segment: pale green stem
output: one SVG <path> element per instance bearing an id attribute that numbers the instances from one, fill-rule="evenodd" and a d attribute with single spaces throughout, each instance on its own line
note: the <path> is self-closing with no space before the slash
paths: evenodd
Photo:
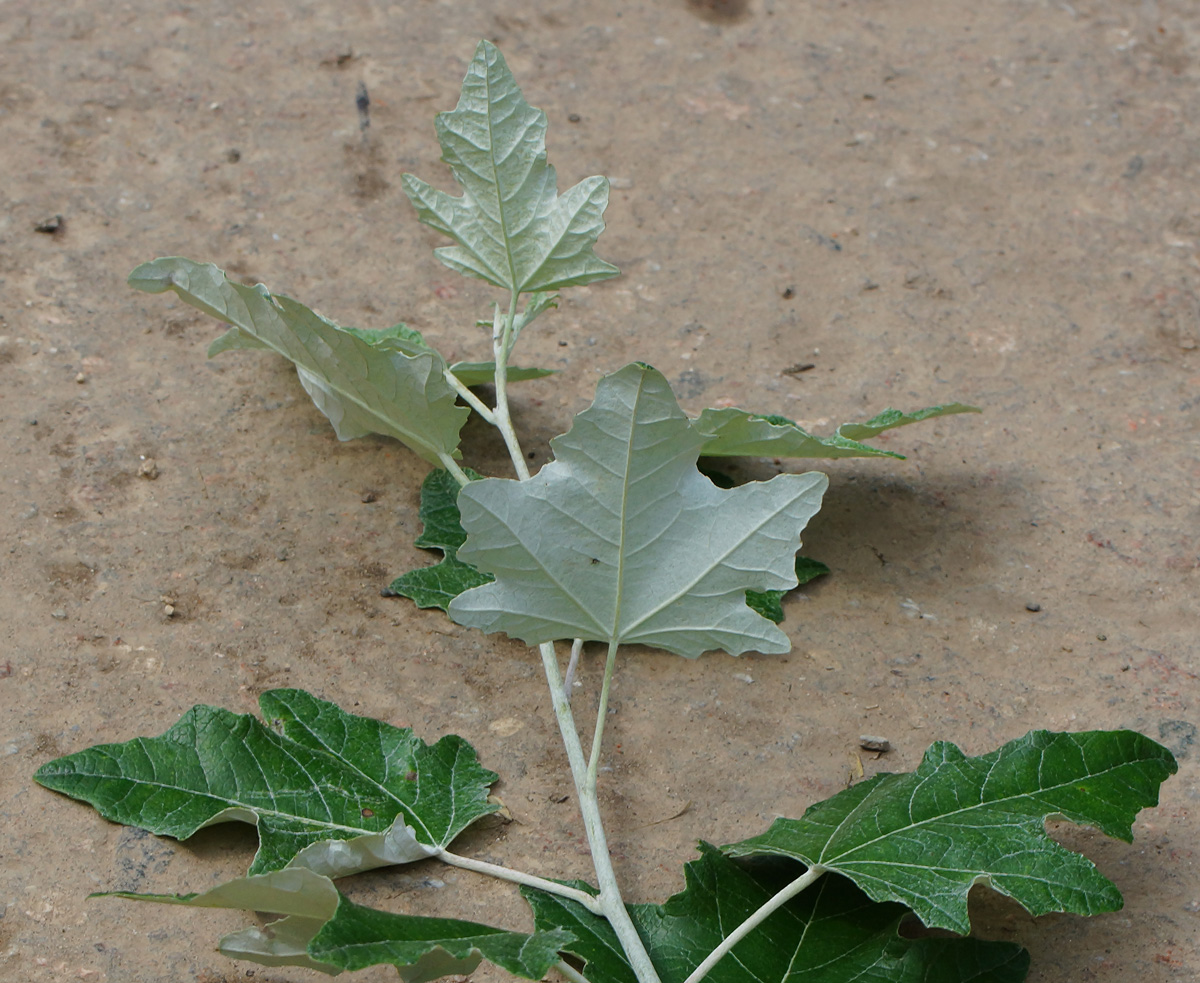
<path id="1" fill-rule="evenodd" d="M 614 673 L 616 656 L 618 645 L 614 640 L 609 646 L 599 702 L 599 708 L 593 738 L 592 748 L 587 771 L 586 780 L 594 796 L 597 784 L 600 755 L 609 699 L 610 684 Z"/>
<path id="2" fill-rule="evenodd" d="M 579 799 L 579 804 L 599 889 L 595 902 L 615 933 L 639 983 L 662 983 L 625 906 L 612 864 L 596 793 L 595 769 L 586 762 L 566 691 L 553 641 L 539 646 L 553 706 Z M 531 477 L 519 442 L 511 423 L 507 394 L 507 361 L 512 342 L 512 330 L 518 295 L 513 291 L 507 318 L 496 308 L 493 324 L 493 348 L 496 367 L 496 390 L 495 425 L 501 432 L 519 480 L 527 480 Z M 610 649 L 600 701 L 597 726 L 593 741 L 592 764 L 597 766 L 615 654 L 614 644 Z"/>
<path id="3" fill-rule="evenodd" d="M 444 370 L 443 374 L 446 381 L 464 400 L 470 406 L 489 424 L 495 424 L 495 418 L 492 410 L 485 405 L 447 366 Z"/>
<path id="4" fill-rule="evenodd" d="M 443 849 L 436 857 L 450 865 L 534 888 L 549 893 L 568 898 L 582 905 L 594 914 L 602 914 L 601 907 L 596 897 L 578 889 L 514 869 L 454 854 Z"/>
<path id="5" fill-rule="evenodd" d="M 794 880 L 778 892 L 745 920 L 724 939 L 686 979 L 684 983 L 699 983 L 713 968 L 722 959 L 744 938 L 776 910 L 807 888 L 825 873 L 826 869 L 818 865 L 813 865 L 802 875 Z"/>
<path id="6" fill-rule="evenodd" d="M 562 976 L 572 983 L 589 983 L 587 978 L 564 961 L 561 961 L 553 966 Z"/>
<path id="7" fill-rule="evenodd" d="M 595 781 L 588 781 L 588 768 L 563 683 L 553 643 L 543 643 L 539 648 L 551 694 L 551 698 L 579 798 L 579 805 L 600 890 L 598 897 L 602 913 L 614 930 L 639 983 L 660 983 L 659 977 L 624 904 L 613 868 L 597 800 Z M 601 698 L 598 719 L 602 720 L 606 712 L 607 684 Z"/>
<path id="8" fill-rule="evenodd" d="M 455 479 L 462 488 L 470 483 L 470 479 L 458 464 L 449 454 L 439 453 L 439 459 L 443 466 Z"/>
<path id="9" fill-rule="evenodd" d="M 516 313 L 518 295 L 514 290 L 511 295 L 509 312 L 505 318 L 496 307 L 493 325 L 493 347 L 495 367 L 496 406 L 494 412 L 494 424 L 500 432 L 504 440 L 514 467 L 520 480 L 527 480 L 530 476 L 517 436 L 512 425 L 507 394 L 507 363 L 511 341 L 512 326 Z"/>
<path id="10" fill-rule="evenodd" d="M 575 676 L 580 658 L 583 644 L 583 639 L 576 638 L 573 642 L 567 669 L 563 679 L 563 684 L 568 700 L 570 699 L 575 680 Z"/>

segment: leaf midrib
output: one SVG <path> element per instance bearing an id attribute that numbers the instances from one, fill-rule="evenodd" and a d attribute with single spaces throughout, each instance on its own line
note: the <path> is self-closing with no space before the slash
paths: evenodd
<path id="1" fill-rule="evenodd" d="M 496 158 L 496 146 L 493 122 L 493 101 L 491 96 L 492 84 L 491 72 L 494 62 L 485 57 L 484 62 L 484 86 L 486 97 L 486 110 L 485 114 L 489 144 L 488 149 L 488 158 L 492 171 L 492 182 L 496 192 L 500 226 L 504 240 L 505 257 L 508 267 L 509 286 L 515 298 L 520 291 L 520 287 L 517 282 L 517 275 L 512 251 L 503 191 L 501 186 Z"/>
<path id="2" fill-rule="evenodd" d="M 82 777 L 109 783 L 126 783 L 133 787 L 149 787 L 167 791 L 185 794 L 190 797 L 200 797 L 209 799 L 215 802 L 225 802 L 229 808 L 240 808 L 259 816 L 272 816 L 302 821 L 310 825 L 322 828 L 346 830 L 363 835 L 371 835 L 383 832 L 301 817 L 294 814 L 250 804 L 210 792 L 201 792 L 161 781 L 99 773 L 90 773 L 76 769 L 71 772 L 71 777 Z"/>
<path id="3" fill-rule="evenodd" d="M 617 581 L 614 602 L 613 622 L 608 640 L 610 645 L 618 643 L 624 634 L 621 630 L 621 618 L 626 560 L 627 513 L 629 502 L 630 476 L 634 444 L 634 432 L 637 426 L 639 408 L 644 392 L 646 375 L 643 370 L 638 383 L 631 413 L 629 415 L 629 427 L 621 489 L 620 516 L 618 547 Z"/>

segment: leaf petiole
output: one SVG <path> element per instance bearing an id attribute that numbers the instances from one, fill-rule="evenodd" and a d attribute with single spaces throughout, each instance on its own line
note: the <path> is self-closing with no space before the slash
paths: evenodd
<path id="1" fill-rule="evenodd" d="M 529 887 L 567 898 L 580 904 L 596 915 L 602 915 L 602 907 L 596 897 L 581 890 L 544 878 L 511 868 L 455 854 L 443 849 L 436 857 L 450 865 Z"/>
<path id="2" fill-rule="evenodd" d="M 471 408 L 475 410 L 484 420 L 490 424 L 495 425 L 495 417 L 493 411 L 489 408 L 447 367 L 442 371 L 447 382 Z"/>
<path id="3" fill-rule="evenodd" d="M 563 678 L 563 684 L 567 699 L 569 701 L 575 680 L 575 676 L 580 658 L 583 645 L 583 639 L 577 637 L 573 642 L 567 669 Z"/>
<path id="4" fill-rule="evenodd" d="M 470 479 L 463 470 L 451 456 L 447 454 L 439 454 L 439 460 L 442 465 L 453 477 L 461 487 L 465 487 L 470 481 Z"/>
<path id="5" fill-rule="evenodd" d="M 597 784 L 599 763 L 602 747 L 602 742 L 609 700 L 610 685 L 614 672 L 618 642 L 612 641 L 609 645 L 599 703 L 591 753 L 587 770 L 586 781 L 591 794 L 595 795 Z"/>
<path id="6" fill-rule="evenodd" d="M 722 941 L 696 968 L 683 983 L 698 983 L 744 938 L 784 904 L 801 893 L 810 886 L 826 872 L 825 868 L 815 864 L 779 891 L 761 906 L 725 937 Z"/>
<path id="7" fill-rule="evenodd" d="M 591 983 L 584 975 L 564 961 L 560 961 L 554 967 L 562 976 L 572 983 Z"/>

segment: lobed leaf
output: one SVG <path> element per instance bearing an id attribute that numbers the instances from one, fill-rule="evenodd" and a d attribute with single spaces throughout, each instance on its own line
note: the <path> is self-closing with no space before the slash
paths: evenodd
<path id="1" fill-rule="evenodd" d="M 636 363 L 600 380 L 592 407 L 577 416 L 570 431 L 550 442 L 556 458 L 529 481 L 483 479 L 464 488 L 457 499 L 468 538 L 457 556 L 497 580 L 458 595 L 448 609 L 458 623 L 511 635 L 531 645 L 562 638 L 648 644 L 693 658 L 706 650 L 784 652 L 791 647 L 785 634 L 746 605 L 746 590 L 787 590 L 797 585 L 794 563 L 801 530 L 818 508 L 828 480 L 822 474 L 784 475 L 726 490 L 716 488 L 695 466 L 704 438 L 683 414 L 662 374 Z"/>
<path id="2" fill-rule="evenodd" d="M 456 393 L 444 377 L 446 366 L 440 355 L 415 340 L 420 335 L 400 325 L 372 341 L 363 340 L 365 332 L 344 329 L 288 297 L 271 295 L 264 286 L 250 287 L 230 281 L 218 267 L 181 258 L 161 258 L 137 267 L 128 278 L 131 286 L 148 293 L 174 292 L 187 303 L 233 326 L 211 345 L 210 356 L 232 349 L 271 349 L 294 363 L 304 387 L 343 441 L 373 433 L 394 437 L 430 462 L 439 463 L 447 456 L 458 457 L 459 432 L 470 411 L 456 404 Z"/>
<path id="3" fill-rule="evenodd" d="M 466 590 L 491 582 L 493 578 L 457 558 L 457 551 L 467 537 L 462 527 L 457 502 L 460 486 L 447 470 L 435 470 L 426 477 L 421 488 L 419 515 L 423 529 L 414 542 L 417 547 L 443 550 L 444 558 L 434 566 L 415 569 L 400 575 L 382 592 L 384 596 L 402 596 L 410 598 L 421 608 L 437 607 L 446 610 L 453 599 Z M 464 470 L 473 481 L 482 477 L 469 468 Z"/>
<path id="4" fill-rule="evenodd" d="M 1034 915 L 1058 911 L 1085 914 L 1118 910 L 1122 899 L 1115 886 L 1085 858 L 1055 843 L 1045 832 L 1046 818 L 1062 817 L 1129 842 L 1138 810 L 1158 803 L 1158 787 L 1177 767 L 1169 751 L 1143 735 L 1128 731 L 1063 734 L 1035 731 L 988 754 L 969 758 L 948 741 L 931 745 L 915 773 L 878 775 L 808 809 L 800 820 L 778 818 L 766 833 L 722 848 L 730 857 L 781 855 L 845 875 L 875 900 L 903 902 L 927 925 L 963 933 L 970 930 L 967 902 L 970 887 L 979 882 L 1015 899 Z"/>
<path id="5" fill-rule="evenodd" d="M 414 569 L 398 576 L 381 592 L 382 596 L 405 596 L 424 608 L 436 607 L 446 610 L 453 599 L 467 590 L 493 581 L 493 577 L 458 559 L 457 550 L 465 539 L 457 502 L 459 486 L 449 472 L 437 470 L 429 474 L 422 485 L 420 515 L 424 530 L 413 543 L 417 546 L 444 550 L 444 558 L 434 566 Z M 752 610 L 778 624 L 785 620 L 781 602 L 787 591 L 746 591 L 746 602 Z M 796 556 L 795 570 L 799 587 L 830 572 L 828 566 L 817 560 Z M 464 471 L 474 480 L 482 477 L 467 467 Z"/>
<path id="6" fill-rule="evenodd" d="M 257 874 L 296 864 L 335 876 L 435 856 L 473 821 L 499 808 L 487 801 L 489 786 L 499 777 L 478 764 L 474 749 L 458 736 L 446 736 L 430 747 L 406 729 L 348 713 L 301 690 L 266 691 L 259 699 L 267 727 L 253 717 L 203 705 L 195 706 L 161 736 L 93 747 L 43 764 L 34 777 L 42 785 L 93 805 L 107 819 L 184 840 L 205 826 L 236 820 L 256 824 L 261 844 L 249 872 Z"/>
<path id="7" fill-rule="evenodd" d="M 410 173 L 403 176 L 403 186 L 421 221 L 459 243 L 434 250 L 445 266 L 516 293 L 550 291 L 572 285 L 580 285 L 615 276 L 620 271 L 596 257 L 592 249 L 604 226 L 602 216 L 608 201 L 608 179 L 590 177 L 558 197 L 555 169 L 546 163 L 546 114 L 527 104 L 498 48 L 482 40 L 467 71 L 456 110 L 439 114 L 435 124 L 444 159 L 464 193 L 457 198 L 435 189 Z"/>
<path id="8" fill-rule="evenodd" d="M 756 414 L 736 408 L 704 409 L 694 423 L 696 428 L 706 435 L 707 439 L 701 451 L 702 456 L 759 456 L 787 458 L 840 458 L 882 456 L 903 459 L 902 455 L 860 443 L 890 429 L 936 417 L 969 412 L 981 412 L 978 408 L 959 403 L 954 403 L 926 408 L 909 414 L 889 408 L 863 424 L 844 423 L 831 437 L 820 437 L 810 434 L 793 421 L 781 416 Z"/>
<path id="9" fill-rule="evenodd" d="M 765 919 L 704 977 L 711 983 L 938 983 L 1021 983 L 1028 969 L 1028 955 L 1017 945 L 973 939 L 905 939 L 897 931 L 907 913 L 901 905 L 874 903 L 848 881 L 827 876 Z M 714 847 L 701 843 L 701 858 L 685 865 L 685 889 L 661 905 L 631 905 L 629 910 L 663 983 L 681 983 L 731 931 L 766 902 L 796 874 L 796 865 L 777 862 L 748 868 L 736 864 Z M 583 973 L 592 981 L 636 983 L 635 976 L 609 924 L 567 898 L 523 888 L 538 931 L 565 930 L 576 938 L 562 950 L 584 962 Z"/>

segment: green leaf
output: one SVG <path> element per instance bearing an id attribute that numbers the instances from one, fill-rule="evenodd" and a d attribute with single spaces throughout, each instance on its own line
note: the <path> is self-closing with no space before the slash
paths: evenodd
<path id="1" fill-rule="evenodd" d="M 695 421 L 695 426 L 708 438 L 701 451 L 703 456 L 760 456 L 785 458 L 840 458 L 882 456 L 903 459 L 902 455 L 860 443 L 892 428 L 935 417 L 970 412 L 981 412 L 977 408 L 958 403 L 931 407 L 908 414 L 890 408 L 864 424 L 843 424 L 832 437 L 820 437 L 810 434 L 793 421 L 783 416 L 754 414 L 737 408 L 705 409 Z"/>
<path id="2" fill-rule="evenodd" d="M 439 563 L 433 566 L 415 569 L 399 575 L 381 592 L 384 597 L 401 596 L 409 598 L 420 608 L 439 608 L 445 611 L 456 597 L 468 590 L 491 582 L 494 578 L 459 560 L 454 553 L 447 553 Z"/>
<path id="3" fill-rule="evenodd" d="M 768 417 L 733 408 L 713 409 L 702 410 L 694 425 L 707 438 L 700 453 L 707 457 L 734 456 L 759 456 L 801 458 L 829 458 L 882 456 L 895 457 L 899 455 L 837 436 L 819 437 L 808 433 L 793 422 L 781 417 Z"/>
<path id="4" fill-rule="evenodd" d="M 462 528 L 457 500 L 460 488 L 453 476 L 446 470 L 435 470 L 426 477 L 422 485 L 419 514 L 424 529 L 413 543 L 419 547 L 443 550 L 445 558 L 434 566 L 415 569 L 399 576 L 383 591 L 384 596 L 402 596 L 410 598 L 421 608 L 437 607 L 446 610 L 450 602 L 463 591 L 492 582 L 493 578 L 458 559 L 456 553 L 467 537 Z M 463 470 L 473 481 L 482 477 L 469 468 Z"/>
<path id="5" fill-rule="evenodd" d="M 321 929 L 308 948 L 313 958 L 348 971 L 381 964 L 395 965 L 405 983 L 420 983 L 450 975 L 469 975 L 485 959 L 519 978 L 541 980 L 560 959 L 559 951 L 574 940 L 570 933 L 562 930 L 540 931 L 530 934 L 504 930 L 472 922 L 394 914 L 356 905 L 343 897 L 334 918 Z"/>
<path id="6" fill-rule="evenodd" d="M 662 374 L 636 363 L 601 380 L 592 406 L 576 417 L 570 432 L 551 441 L 556 459 L 527 482 L 488 478 L 465 487 L 457 499 L 468 538 L 458 556 L 497 580 L 463 593 L 451 602 L 449 613 L 459 623 L 489 631 L 503 631 L 531 645 L 562 638 L 648 644 L 693 658 L 706 650 L 784 652 L 791 646 L 783 632 L 745 605 L 746 590 L 787 590 L 797 585 L 793 562 L 802 528 L 818 508 L 828 480 L 822 474 L 787 475 L 722 491 L 694 467 L 704 438 L 683 414 Z"/>
<path id="7" fill-rule="evenodd" d="M 203 705 L 195 706 L 161 736 L 98 746 L 48 762 L 34 776 L 42 785 L 92 804 L 104 818 L 184 840 L 205 826 L 236 820 L 257 824 L 261 844 L 250 870 L 253 875 L 293 864 L 336 876 L 437 855 L 469 824 L 499 808 L 487 801 L 488 789 L 498 776 L 479 765 L 473 748 L 459 737 L 448 735 L 429 747 L 409 730 L 350 714 L 303 691 L 283 689 L 261 694 L 260 706 L 269 728 L 253 717 Z"/>
<path id="8" fill-rule="evenodd" d="M 978 413 L 982 412 L 978 407 L 957 403 L 929 407 L 908 414 L 895 409 L 886 409 L 871 419 L 861 424 L 847 423 L 838 428 L 838 434 L 845 438 L 858 441 L 870 439 L 887 430 L 932 418 L 964 413 Z"/>
<path id="9" fill-rule="evenodd" d="M 777 624 L 781 623 L 784 619 L 782 600 L 787 591 L 783 590 L 762 591 L 750 591 L 746 592 L 746 602 L 753 610 Z M 801 586 L 820 576 L 830 573 L 829 567 L 822 562 L 797 555 L 795 563 L 795 570 L 798 582 L 797 586 Z"/>
<path id="10" fill-rule="evenodd" d="M 459 362 L 452 365 L 449 370 L 465 385 L 471 387 L 490 383 L 494 381 L 495 369 L 495 361 L 488 362 Z M 556 374 L 558 370 L 533 367 L 507 366 L 506 378 L 509 383 L 536 379 Z"/>
<path id="11" fill-rule="evenodd" d="M 458 434 L 470 411 L 456 404 L 456 392 L 444 378 L 445 362 L 433 349 L 420 350 L 409 336 L 417 334 L 399 326 L 384 333 L 384 340 L 363 341 L 364 332 L 346 330 L 287 297 L 271 295 L 264 286 L 250 287 L 230 281 L 216 266 L 178 258 L 163 258 L 138 266 L 129 277 L 129 284 L 150 294 L 172 290 L 185 302 L 234 326 L 210 347 L 210 356 L 233 348 L 270 349 L 294 362 L 301 381 L 319 409 L 330 419 L 339 438 L 346 440 L 372 433 L 392 436 L 434 464 L 457 454 Z"/>
<path id="12" fill-rule="evenodd" d="M 558 950 L 574 941 L 563 929 L 526 934 L 465 921 L 393 914 L 354 904 L 338 892 L 329 878 L 302 867 L 294 867 L 237 879 L 202 894 L 170 895 L 115 892 L 106 896 L 187 906 L 255 911 L 283 917 L 271 921 L 262 929 L 252 926 L 224 937 L 219 945 L 222 954 L 271 966 L 300 966 L 331 974 L 383 964 L 396 966 L 402 980 L 419 983 L 450 975 L 471 974 L 485 958 L 514 975 L 528 979 L 541 979 L 560 958 Z"/>
<path id="13" fill-rule="evenodd" d="M 907 912 L 900 904 L 875 904 L 848 881 L 828 875 L 767 918 L 709 972 L 708 983 L 1018 983 L 1025 978 L 1029 956 L 1017 945 L 971 939 L 903 939 L 897 931 Z M 743 868 L 707 844 L 701 844 L 702 857 L 685 865 L 685 889 L 662 905 L 632 905 L 629 910 L 664 983 L 682 982 L 731 931 L 783 887 L 797 872 L 795 865 L 776 863 Z M 567 898 L 523 888 L 538 930 L 566 930 L 577 938 L 563 949 L 584 962 L 583 972 L 590 980 L 608 983 L 637 983 L 610 925 Z"/>
<path id="14" fill-rule="evenodd" d="M 457 198 L 437 190 L 411 174 L 403 175 L 403 186 L 422 222 L 454 239 L 459 245 L 439 248 L 434 252 L 447 267 L 516 293 L 554 290 L 562 287 L 584 284 L 618 275 L 618 269 L 594 256 L 593 247 L 604 227 L 602 216 L 608 201 L 608 179 L 589 177 L 559 198 L 554 168 L 546 163 L 545 136 L 547 125 L 545 113 L 528 105 L 497 47 L 482 40 L 467 71 L 456 110 L 437 115 L 436 129 L 446 163 L 465 194 Z"/>
<path id="15" fill-rule="evenodd" d="M 1045 834 L 1045 819 L 1059 816 L 1129 842 L 1138 810 L 1157 804 L 1159 786 L 1177 767 L 1169 751 L 1142 735 L 1128 731 L 1063 734 L 1035 731 L 988 754 L 969 758 L 947 741 L 932 745 L 915 773 L 878 775 L 808 809 L 800 820 L 778 819 L 765 834 L 722 848 L 731 856 L 781 855 L 844 874 L 876 900 L 906 903 L 926 925 L 964 933 L 970 930 L 966 896 L 974 883 L 983 883 L 1016 900 L 1034 915 L 1055 911 L 1089 914 L 1119 909 L 1122 900 L 1116 888 L 1085 858 L 1058 845 Z"/>

